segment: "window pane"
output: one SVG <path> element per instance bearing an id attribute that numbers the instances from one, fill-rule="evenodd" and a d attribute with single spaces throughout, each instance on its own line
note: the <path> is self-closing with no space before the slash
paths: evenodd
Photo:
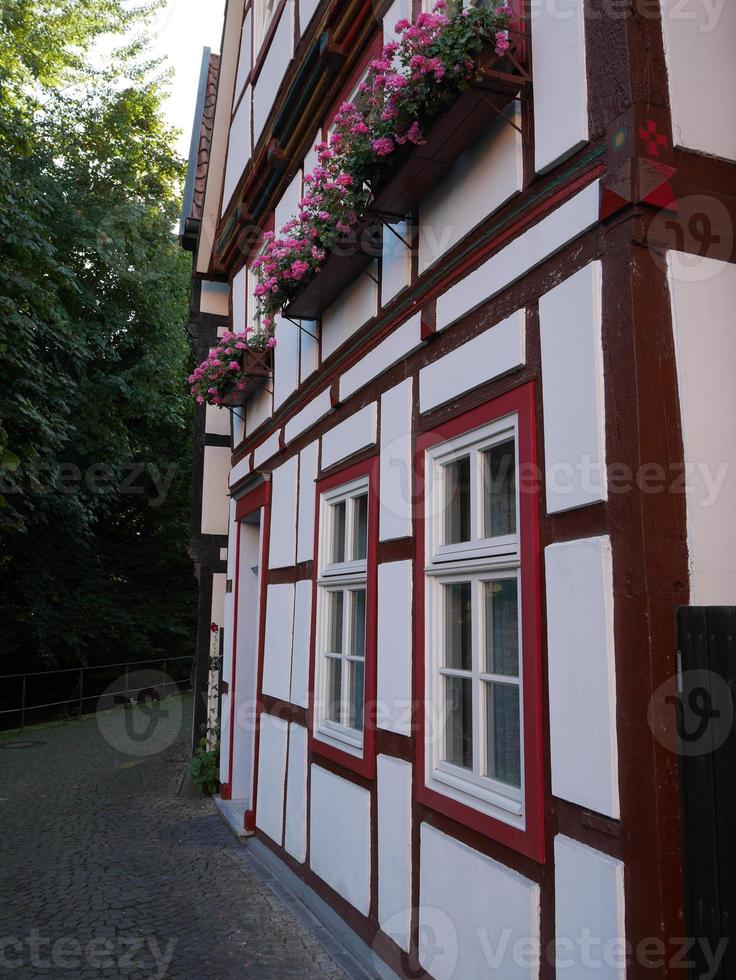
<path id="1" fill-rule="evenodd" d="M 328 593 L 328 629 L 327 652 L 337 653 L 341 653 L 343 649 L 343 619 L 344 593 L 341 591 L 332 591 Z"/>
<path id="2" fill-rule="evenodd" d="M 326 717 L 331 720 L 337 723 L 341 722 L 342 667 L 342 659 L 333 657 L 326 657 L 327 669 L 327 694 Z"/>
<path id="3" fill-rule="evenodd" d="M 472 681 L 468 678 L 449 676 L 445 677 L 446 691 L 447 720 L 445 736 L 445 761 L 472 770 L 473 762 L 472 729 Z"/>
<path id="4" fill-rule="evenodd" d="M 346 500 L 331 506 L 332 518 L 332 537 L 330 557 L 330 563 L 345 562 L 345 539 L 346 517 Z"/>
<path id="5" fill-rule="evenodd" d="M 354 729 L 362 730 L 363 726 L 364 675 L 364 664 L 360 662 L 348 661 L 350 672 L 350 692 L 348 726 Z"/>
<path id="6" fill-rule="evenodd" d="M 516 533 L 516 491 L 515 468 L 515 445 L 513 439 L 483 451 L 484 495 L 484 537 L 492 537 Z"/>
<path id="7" fill-rule="evenodd" d="M 470 459 L 467 455 L 444 466 L 444 545 L 470 541 Z"/>
<path id="8" fill-rule="evenodd" d="M 367 554 L 367 534 L 368 512 L 368 495 L 364 494 L 354 499 L 354 518 L 353 533 L 352 560 L 365 559 Z"/>
<path id="9" fill-rule="evenodd" d="M 486 764 L 488 776 L 520 788 L 521 776 L 521 744 L 520 731 L 519 686 L 496 682 L 484 684 L 486 691 L 487 757 Z"/>
<path id="10" fill-rule="evenodd" d="M 351 639 L 350 654 L 359 657 L 364 657 L 365 643 L 365 602 L 366 594 L 364 589 L 352 590 L 350 594 L 351 598 L 352 613 L 351 626 Z"/>
<path id="11" fill-rule="evenodd" d="M 462 582 L 444 585 L 445 601 L 445 653 L 444 666 L 456 669 L 472 670 L 472 617 L 471 582 Z"/>
<path id="12" fill-rule="evenodd" d="M 504 579 L 483 583 L 485 607 L 485 672 L 517 677 L 519 673 L 518 638 L 518 591 L 516 579 Z"/>

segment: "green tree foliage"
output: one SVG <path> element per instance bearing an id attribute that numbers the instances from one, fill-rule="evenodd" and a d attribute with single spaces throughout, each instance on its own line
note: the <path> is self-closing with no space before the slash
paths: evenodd
<path id="1" fill-rule="evenodd" d="M 187 552 L 190 497 L 192 413 L 184 382 L 190 357 L 185 328 L 190 266 L 173 232 L 183 171 L 161 113 L 162 85 L 159 66 L 143 63 L 147 24 L 158 3 L 138 6 L 117 0 L 0 0 L 0 627 L 0 671 L 192 652 L 197 590 Z M 110 32 L 125 43 L 102 69 L 89 66 Z"/>

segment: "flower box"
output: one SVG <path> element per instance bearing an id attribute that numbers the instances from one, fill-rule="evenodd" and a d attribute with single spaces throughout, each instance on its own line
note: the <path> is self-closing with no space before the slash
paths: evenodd
<path id="1" fill-rule="evenodd" d="M 248 350 L 242 351 L 242 370 L 247 377 L 241 379 L 244 383 L 244 387 L 236 389 L 223 397 L 222 404 L 229 407 L 242 406 L 253 392 L 262 387 L 267 383 L 271 376 L 273 368 L 273 350 L 268 348 L 262 351 Z"/>
<path id="2" fill-rule="evenodd" d="M 319 272 L 308 279 L 282 312 L 285 316 L 295 319 L 317 319 L 370 264 L 381 252 L 381 220 L 397 221 L 409 215 L 449 171 L 457 160 L 504 111 L 531 79 L 519 58 L 515 44 L 501 57 L 490 43 L 477 57 L 477 66 L 482 78 L 460 94 L 444 113 L 429 128 L 424 142 L 418 145 L 405 145 L 381 168 L 369 212 L 347 245 L 329 253 Z"/>

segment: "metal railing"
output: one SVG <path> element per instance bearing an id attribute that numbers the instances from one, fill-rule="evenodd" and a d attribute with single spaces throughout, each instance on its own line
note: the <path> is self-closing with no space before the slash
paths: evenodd
<path id="1" fill-rule="evenodd" d="M 185 676 L 175 677 L 174 673 L 181 673 L 180 666 L 185 662 L 192 663 L 194 658 L 190 655 L 119 663 L 0 675 L 0 729 L 8 727 L 25 727 L 27 714 L 31 712 L 44 711 L 53 717 L 54 709 L 59 709 L 58 713 L 68 718 L 82 716 L 87 704 L 93 701 L 97 703 L 106 698 L 113 704 L 123 703 L 154 688 L 158 696 L 165 695 L 171 688 L 180 691 L 192 688 L 191 667 Z M 76 682 L 70 696 L 55 700 L 45 700 L 40 703 L 29 703 L 30 687 L 33 681 L 42 678 L 50 679 L 43 689 L 50 691 L 58 685 L 52 679 L 58 675 L 66 675 L 73 679 L 76 674 Z M 160 671 L 164 680 L 130 687 L 131 669 L 137 667 L 137 671 L 152 670 Z M 2 707 L 9 682 L 18 684 L 20 697 L 12 707 Z M 105 674 L 103 680 L 103 690 L 89 693 L 92 686 L 88 675 Z M 7 726 L 2 723 L 14 715 L 20 715 L 20 726 Z"/>

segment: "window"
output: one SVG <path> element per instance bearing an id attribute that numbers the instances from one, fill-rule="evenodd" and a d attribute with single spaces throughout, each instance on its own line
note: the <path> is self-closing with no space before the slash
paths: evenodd
<path id="1" fill-rule="evenodd" d="M 426 567 L 429 670 L 426 676 L 428 702 L 431 706 L 434 732 L 427 760 L 428 782 L 443 792 L 508 819 L 522 817 L 523 752 L 521 686 L 520 561 L 516 475 L 517 469 L 517 424 L 514 415 L 438 445 L 427 452 L 427 542 Z"/>
<path id="2" fill-rule="evenodd" d="M 418 779 L 416 791 L 417 801 L 540 862 L 545 859 L 545 796 L 542 709 L 542 655 L 539 479 L 538 475 L 535 384 L 530 382 L 416 435 L 417 538 L 416 549 L 417 574 L 414 594 L 417 647 L 415 697 L 423 704 L 415 746 Z"/>
<path id="3" fill-rule="evenodd" d="M 366 630 L 368 575 L 369 511 L 369 481 L 366 475 L 327 491 L 320 496 L 319 574 L 317 581 L 317 624 L 314 729 L 318 739 L 353 755 L 363 755 L 364 713 L 366 678 Z"/>
<path id="4" fill-rule="evenodd" d="M 270 25 L 279 4 L 279 0 L 254 0 L 253 11 L 253 17 L 254 55 L 256 59 L 264 42 Z"/>

